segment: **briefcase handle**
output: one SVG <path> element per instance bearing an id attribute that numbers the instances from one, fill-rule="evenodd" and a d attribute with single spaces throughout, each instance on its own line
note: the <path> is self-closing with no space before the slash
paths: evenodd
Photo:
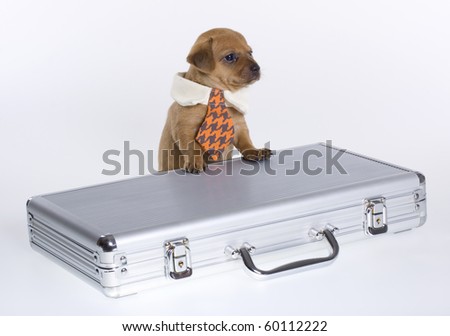
<path id="1" fill-rule="evenodd" d="M 333 233 L 329 229 L 325 229 L 321 232 L 331 246 L 332 250 L 331 254 L 325 257 L 306 259 L 297 261 L 290 263 L 268 270 L 263 270 L 257 267 L 254 263 L 250 253 L 251 253 L 252 247 L 248 244 L 244 244 L 237 252 L 241 257 L 246 268 L 250 271 L 252 275 L 255 275 L 259 278 L 264 278 L 269 277 L 283 273 L 289 271 L 296 270 L 300 268 L 308 266 L 331 261 L 336 258 L 339 252 L 339 245 Z"/>

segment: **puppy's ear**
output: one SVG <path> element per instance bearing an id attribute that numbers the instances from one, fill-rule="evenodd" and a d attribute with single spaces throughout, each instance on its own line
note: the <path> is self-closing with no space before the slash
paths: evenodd
<path id="1" fill-rule="evenodd" d="M 200 43 L 196 43 L 192 48 L 187 58 L 187 62 L 199 69 L 200 71 L 208 73 L 214 70 L 215 65 L 212 48 L 213 39 L 209 38 L 207 41 Z"/>

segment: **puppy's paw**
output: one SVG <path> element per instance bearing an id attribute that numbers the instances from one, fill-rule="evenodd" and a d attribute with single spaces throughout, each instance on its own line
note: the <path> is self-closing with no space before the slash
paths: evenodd
<path id="1" fill-rule="evenodd" d="M 203 171 L 206 169 L 207 165 L 206 163 L 201 156 L 196 156 L 191 158 L 184 163 L 183 170 L 187 172 L 195 174 L 199 174 L 199 172 Z"/>
<path id="2" fill-rule="evenodd" d="M 259 161 L 270 158 L 270 156 L 274 154 L 273 153 L 270 149 L 264 148 L 260 149 L 248 149 L 242 152 L 243 157 L 245 160 L 254 161 Z"/>

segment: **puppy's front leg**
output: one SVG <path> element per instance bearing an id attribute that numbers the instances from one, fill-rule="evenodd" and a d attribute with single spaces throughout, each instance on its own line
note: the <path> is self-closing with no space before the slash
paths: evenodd
<path id="1" fill-rule="evenodd" d="M 206 163 L 203 158 L 203 152 L 200 146 L 196 140 L 192 137 L 188 136 L 185 137 L 181 136 L 179 142 L 179 147 L 182 154 L 180 165 L 185 171 L 196 174 L 206 169 Z"/>
<path id="2" fill-rule="evenodd" d="M 248 128 L 245 120 L 243 116 L 242 117 L 234 117 L 235 121 L 235 131 L 236 133 L 234 145 L 239 151 L 243 155 L 244 159 L 252 161 L 258 161 L 263 160 L 269 158 L 273 154 L 270 149 L 266 148 L 257 149 L 253 144 L 250 137 Z"/>
<path id="3" fill-rule="evenodd" d="M 206 163 L 203 158 L 203 151 L 199 144 L 195 139 L 196 135 L 205 115 L 205 108 L 198 105 L 191 107 L 179 108 L 179 110 L 173 131 L 174 137 L 178 145 L 181 155 L 179 158 L 179 167 L 190 173 L 197 173 L 204 170 L 206 167 Z"/>

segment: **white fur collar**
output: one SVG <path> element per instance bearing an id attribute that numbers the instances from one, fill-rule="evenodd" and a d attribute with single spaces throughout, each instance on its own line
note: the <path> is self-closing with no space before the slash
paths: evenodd
<path id="1" fill-rule="evenodd" d="M 182 106 L 191 106 L 199 104 L 207 105 L 210 97 L 211 88 L 197 83 L 184 78 L 185 73 L 177 73 L 174 77 L 171 92 L 171 96 L 176 102 Z M 234 92 L 226 90 L 224 92 L 225 101 L 227 105 L 233 107 L 244 114 L 248 111 L 248 89 L 244 88 Z"/>

